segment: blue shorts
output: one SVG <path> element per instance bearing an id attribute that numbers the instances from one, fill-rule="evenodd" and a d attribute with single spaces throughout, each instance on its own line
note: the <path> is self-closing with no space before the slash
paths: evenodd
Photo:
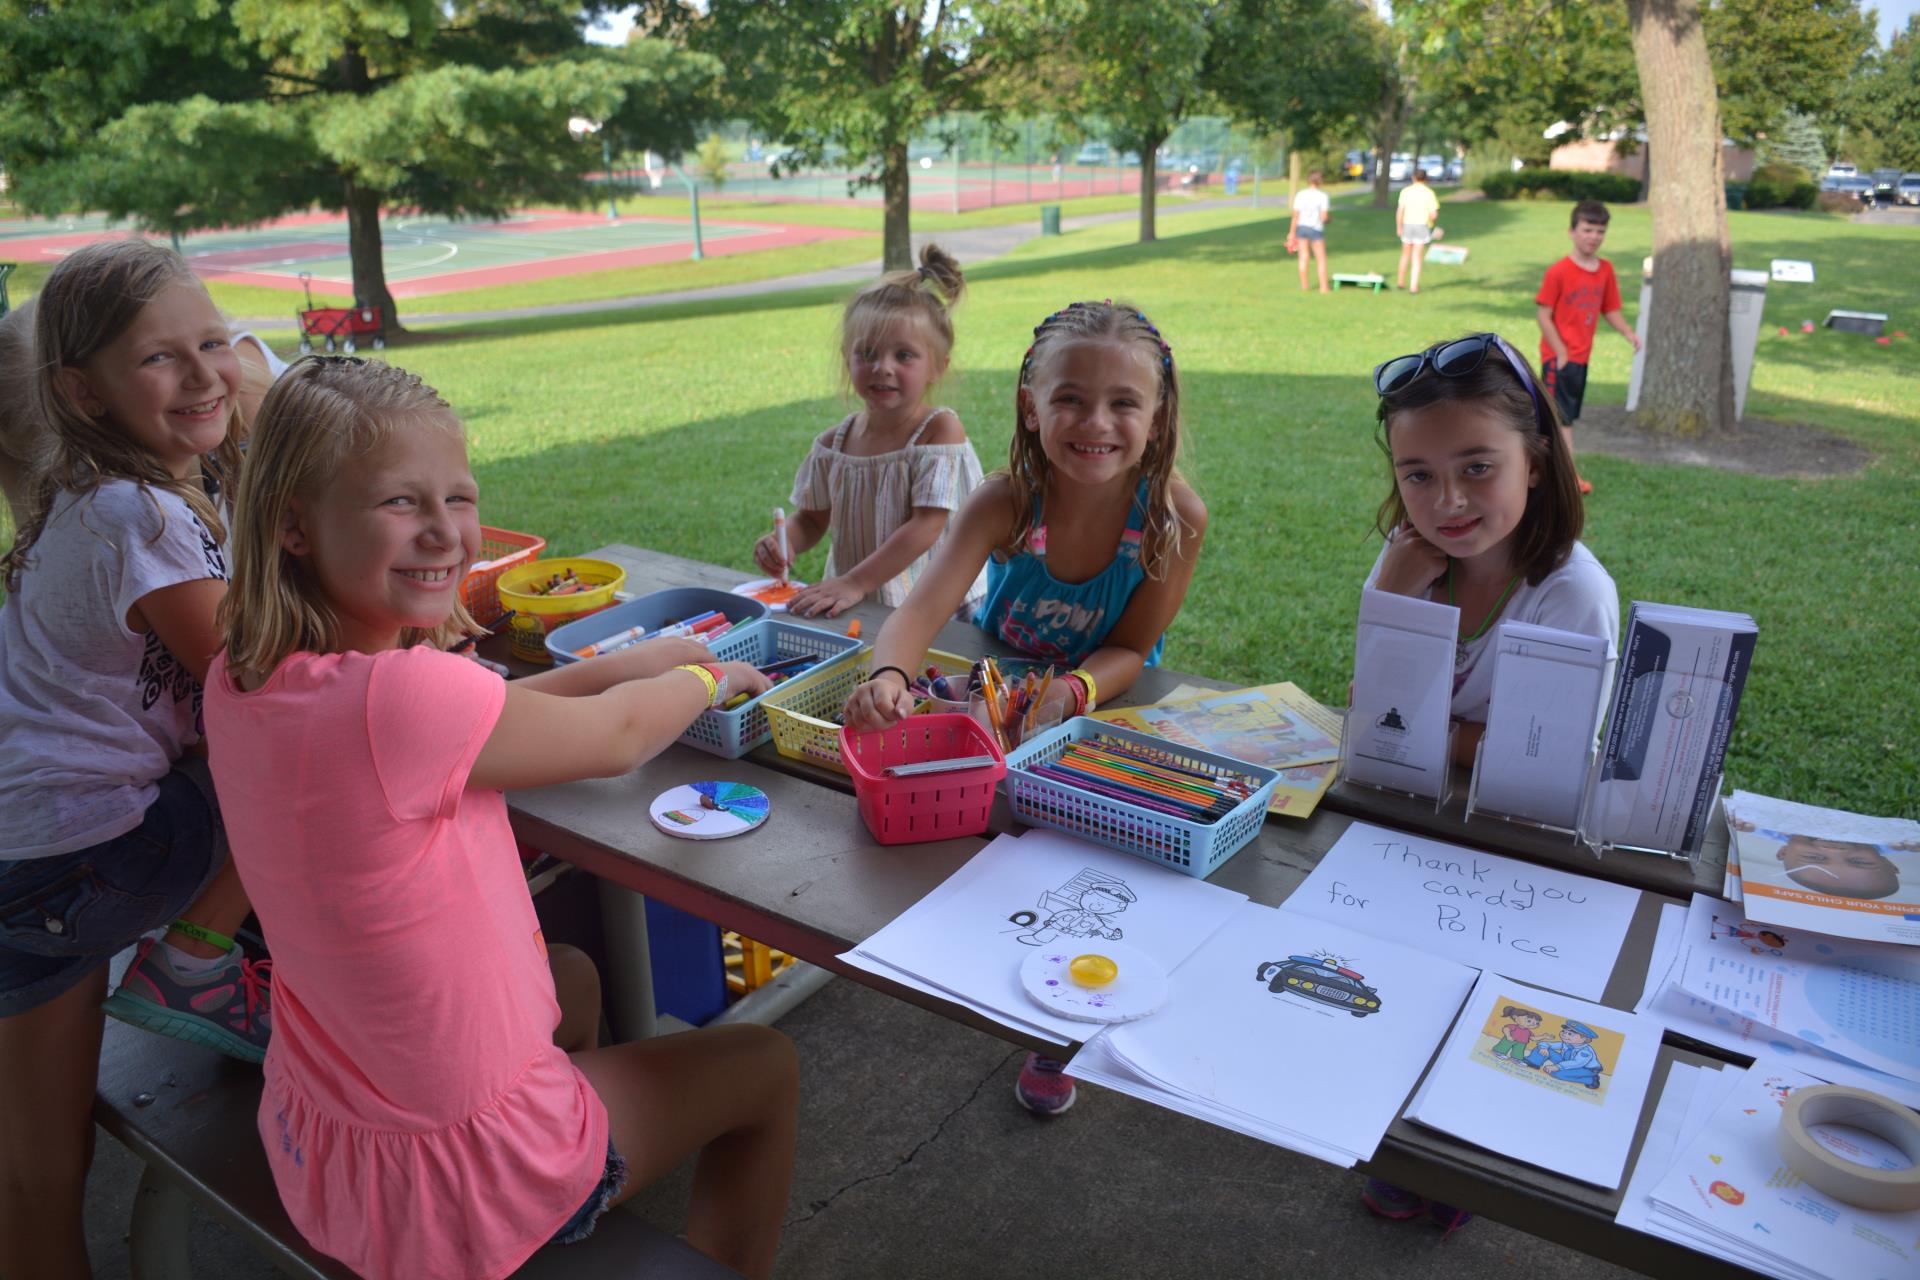
<path id="1" fill-rule="evenodd" d="M 1324 240 L 1324 230 L 1320 228 L 1300 226 L 1296 228 L 1296 239 L 1304 244 Z"/>
<path id="2" fill-rule="evenodd" d="M 136 828 L 119 837 L 85 849 L 53 856 L 0 862 L 0 1018 L 25 1013 L 59 997 L 149 931 L 167 925 L 201 894 L 225 862 L 226 842 L 205 760 L 190 756 L 158 781 L 159 793 Z"/>
<path id="3" fill-rule="evenodd" d="M 592 1234 L 600 1217 L 606 1212 L 625 1185 L 628 1175 L 627 1162 L 617 1153 L 609 1137 L 605 1162 L 600 1180 L 574 1215 L 550 1237 L 549 1244 L 572 1244 L 586 1239 Z"/>

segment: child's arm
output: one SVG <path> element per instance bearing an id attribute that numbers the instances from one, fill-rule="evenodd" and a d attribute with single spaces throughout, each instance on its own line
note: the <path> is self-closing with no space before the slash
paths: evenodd
<path id="1" fill-rule="evenodd" d="M 579 697 L 596 695 L 623 683 L 660 676 L 678 665 L 717 662 L 710 649 L 698 640 L 682 637 L 650 640 L 610 653 L 555 667 L 515 682 L 516 687 L 535 690 L 548 696 Z"/>
<path id="2" fill-rule="evenodd" d="M 1452 762 L 1464 768 L 1472 768 L 1477 750 L 1485 731 L 1485 724 L 1459 720 L 1456 724 L 1451 751 Z"/>
<path id="3" fill-rule="evenodd" d="M 1603 318 L 1628 341 L 1636 352 L 1640 350 L 1641 342 L 1634 328 L 1625 321 L 1622 308 L 1604 314 Z"/>
<path id="4" fill-rule="evenodd" d="M 935 544 L 946 527 L 951 512 L 943 508 L 916 507 L 911 518 L 897 529 L 869 556 L 844 575 L 818 583 L 795 594 L 789 602 L 789 609 L 801 616 L 834 616 L 863 599 L 909 566 Z"/>
<path id="5" fill-rule="evenodd" d="M 1006 481 L 991 477 L 971 494 L 953 521 L 952 532 L 902 604 L 885 623 L 875 643 L 871 670 L 882 674 L 856 687 L 846 704 L 844 722 L 857 728 L 880 728 L 912 713 L 913 699 L 898 671 L 912 671 L 920 664 L 932 639 L 960 606 L 991 552 L 1009 535 L 1015 511 Z"/>
<path id="6" fill-rule="evenodd" d="M 675 669 L 649 679 L 628 681 L 592 695 L 559 697 L 509 682 L 502 710 L 469 776 L 469 786 L 506 790 L 625 774 L 669 745 L 709 706 L 707 682 L 690 671 Z M 730 693 L 761 693 L 772 686 L 769 680 L 748 663 L 715 663 L 729 677 Z"/>
<path id="7" fill-rule="evenodd" d="M 1537 305 L 1538 324 L 1544 339 L 1553 353 L 1557 363 L 1562 366 L 1569 364 L 1569 352 L 1564 340 L 1559 333 L 1553 321 L 1553 307 L 1549 305 Z"/>
<path id="8" fill-rule="evenodd" d="M 831 512 L 827 510 L 796 509 L 787 519 L 788 549 L 793 560 L 818 543 L 828 530 Z M 756 542 L 753 553 L 756 564 L 771 577 L 778 577 L 788 571 L 792 561 L 781 561 L 777 532 L 770 532 Z"/>
<path id="9" fill-rule="evenodd" d="M 178 583 L 149 592 L 138 599 L 127 615 L 127 627 L 136 633 L 152 630 L 177 660 L 202 684 L 213 657 L 224 646 L 224 637 L 214 618 L 227 590 L 228 582 L 214 577 Z"/>

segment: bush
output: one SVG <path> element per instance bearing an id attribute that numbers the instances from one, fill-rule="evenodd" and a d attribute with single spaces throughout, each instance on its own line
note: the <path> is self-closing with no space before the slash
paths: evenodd
<path id="1" fill-rule="evenodd" d="M 1530 167 L 1515 171 L 1489 174 L 1480 184 L 1486 198 L 1498 200 L 1520 199 L 1574 202 L 1589 199 L 1610 203 L 1632 203 L 1639 199 L 1640 182 L 1630 176 L 1605 172 L 1558 170 Z"/>
<path id="2" fill-rule="evenodd" d="M 1849 215 L 1858 213 L 1863 207 L 1857 197 L 1850 193 L 1841 191 L 1823 191 L 1818 193 L 1815 205 L 1821 212 Z"/>
<path id="3" fill-rule="evenodd" d="M 1773 162 L 1758 167 L 1747 185 L 1745 206 L 1750 209 L 1781 208 L 1809 209 L 1815 205 L 1819 195 L 1818 188 L 1807 171 L 1799 166 L 1782 162 Z"/>

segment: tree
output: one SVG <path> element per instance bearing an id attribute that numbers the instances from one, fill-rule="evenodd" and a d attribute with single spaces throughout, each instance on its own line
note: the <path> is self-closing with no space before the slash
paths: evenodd
<path id="1" fill-rule="evenodd" d="M 1769 131 L 1765 153 L 1767 161 L 1793 164 L 1817 176 L 1827 168 L 1828 155 L 1818 127 L 1812 116 L 1789 109 L 1783 110 L 1774 128 Z"/>
<path id="2" fill-rule="evenodd" d="M 354 295 L 398 320 L 385 278 L 379 218 L 382 207 L 402 207 L 435 217 L 500 216 L 526 201 L 583 204 L 592 197 L 584 176 L 598 158 L 565 127 L 573 115 L 606 121 L 633 141 L 675 152 L 689 140 L 718 67 L 652 40 L 607 50 L 584 43 L 579 6 L 557 0 L 503 6 L 487 0 L 327 0 L 294 6 L 267 0 L 149 0 L 134 6 L 97 0 L 0 0 L 0 158 L 14 179 L 16 199 L 36 213 L 93 208 L 148 229 L 174 232 L 251 222 L 316 207 L 347 213 Z"/>
<path id="3" fill-rule="evenodd" d="M 1915 16 L 1886 49 L 1871 60 L 1867 73 L 1854 82 L 1847 106 L 1849 116 L 1867 136 L 1861 139 L 1858 158 L 1870 165 L 1920 170 L 1920 16 Z"/>
<path id="4" fill-rule="evenodd" d="M 652 0 L 642 6 L 644 18 L 685 40 L 689 47 L 717 56 L 729 68 L 728 96 L 731 107 L 811 163 L 821 162 L 830 147 L 842 149 L 858 170 L 854 185 L 879 185 L 884 197 L 884 262 L 889 271 L 911 267 L 908 146 L 916 131 L 946 112 L 990 108 L 989 82 L 1030 64 L 1041 54 L 1051 20 L 1043 5 L 992 0 L 966 5 L 930 0 L 897 4 L 876 0 L 708 0 L 703 11 L 676 0 Z"/>

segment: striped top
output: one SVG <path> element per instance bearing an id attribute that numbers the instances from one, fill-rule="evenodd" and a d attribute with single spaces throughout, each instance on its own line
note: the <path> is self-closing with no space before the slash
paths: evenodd
<path id="1" fill-rule="evenodd" d="M 830 547 L 826 569 L 829 578 L 844 575 L 868 557 L 913 516 L 915 508 L 937 508 L 955 512 L 983 479 L 982 468 L 971 444 L 922 444 L 918 441 L 934 418 L 950 409 L 936 408 L 918 425 L 903 448 L 874 456 L 849 456 L 841 451 L 857 415 L 848 415 L 826 444 L 816 440 L 797 472 L 790 501 L 796 508 L 829 512 Z M 881 586 L 875 594 L 879 602 L 893 608 L 901 604 L 939 546 L 935 546 Z M 964 607 L 969 609 L 985 594 L 984 571 L 971 586 Z"/>

